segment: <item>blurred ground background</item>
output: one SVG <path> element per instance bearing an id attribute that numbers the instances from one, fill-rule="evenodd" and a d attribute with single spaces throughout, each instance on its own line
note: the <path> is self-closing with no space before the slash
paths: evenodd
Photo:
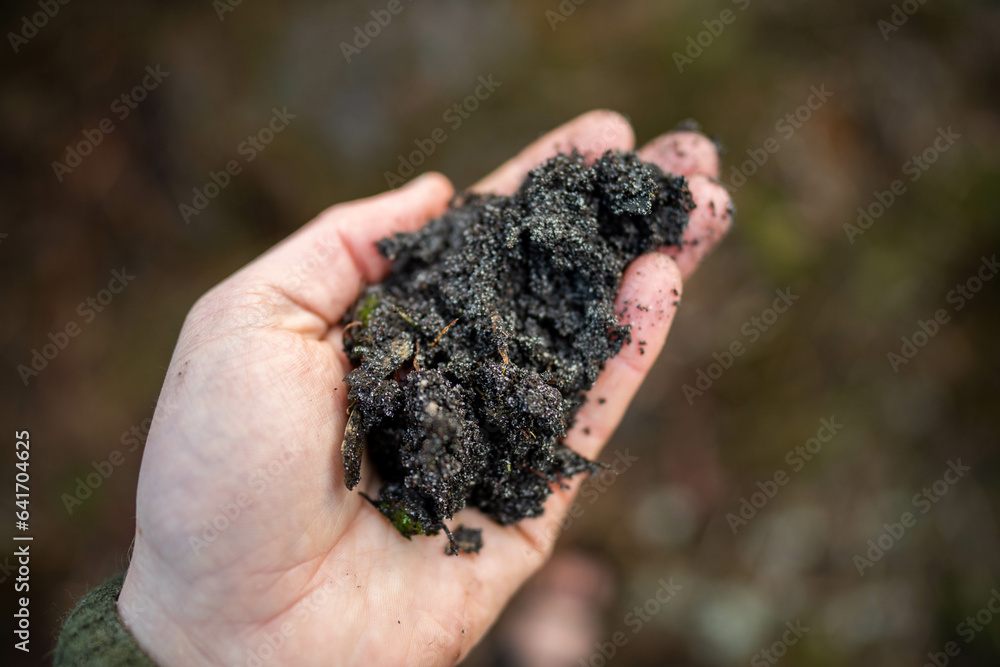
<path id="1" fill-rule="evenodd" d="M 955 286 L 967 284 L 1000 246 L 1000 12 L 996 3 L 934 0 L 901 4 L 890 33 L 893 3 L 856 0 L 564 1 L 405 2 L 403 11 L 348 63 L 341 49 L 385 2 L 109 2 L 67 4 L 25 43 L 3 45 L 0 90 L 0 282 L 4 447 L 13 451 L 15 430 L 32 430 L 34 662 L 44 662 L 59 621 L 80 594 L 126 565 L 141 449 L 126 433 L 145 430 L 183 317 L 197 296 L 332 203 L 379 192 L 414 144 L 440 126 L 448 137 L 424 163 L 466 187 L 541 133 L 589 108 L 610 107 L 630 116 L 641 142 L 692 116 L 729 147 L 723 174 L 740 212 L 731 236 L 690 283 L 665 352 L 606 453 L 627 450 L 640 461 L 612 484 L 581 498 L 583 514 L 568 526 L 559 547 L 601 563 L 607 580 L 593 618 L 595 642 L 627 633 L 612 662 L 625 665 L 762 665 L 774 660 L 817 667 L 922 665 L 952 640 L 960 650 L 951 665 L 1000 665 L 1000 617 L 985 609 L 999 583 L 1000 355 L 997 344 L 1000 279 L 988 281 L 960 308 Z M 269 121 L 275 106 L 297 118 L 188 224 L 179 210 L 229 159 L 245 160 L 237 146 Z M 82 329 L 26 388 L 16 370 L 71 321 Z M 51 166 L 108 117 L 116 129 L 59 182 Z M 63 499 L 116 449 L 124 461 L 69 514 Z M 491 74 L 502 85 L 456 128 L 442 116 Z M 856 560 L 907 510 L 917 519 L 878 561 L 860 569 Z M 100 292 L 122 266 L 136 278 L 90 321 L 77 305 Z M 663 577 L 684 587 L 636 633 L 627 615 L 654 597 Z M 844 230 L 898 178 L 905 189 L 860 236 Z M 894 369 L 889 360 L 941 308 L 948 318 L 907 363 Z M 157 65 L 170 74 L 122 119 L 115 103 Z M 786 482 L 734 535 L 732 516 L 781 470 Z M 517 619 L 509 614 L 468 664 L 497 664 Z M 912 502 L 958 459 L 971 469 L 931 505 Z M 785 454 L 806 444 L 831 417 L 844 426 L 803 466 Z M 960 136 L 914 182 L 911 162 L 949 128 Z M 779 122 L 806 102 L 814 85 L 834 94 L 791 133 Z M 23 32 L 22 18 L 40 11 L 35 2 L 11 2 L 0 8 L 3 32 Z M 771 646 L 797 621 L 810 630 L 786 651 Z M 777 319 L 766 314 L 780 288 L 799 298 Z M 779 145 L 762 166 L 739 168 L 771 138 Z M 726 369 L 709 367 L 738 340 L 747 350 Z M 0 493 L 13 498 L 13 453 L 6 453 Z M 603 664 L 599 651 L 585 644 L 571 664 Z M 701 395 L 684 394 L 701 371 L 717 376 Z M 3 652 L 26 664 L 12 649 L 6 612 Z M 11 596 L 11 574 L 3 569 L 3 597 Z M 978 631 L 959 625 L 979 612 Z"/>

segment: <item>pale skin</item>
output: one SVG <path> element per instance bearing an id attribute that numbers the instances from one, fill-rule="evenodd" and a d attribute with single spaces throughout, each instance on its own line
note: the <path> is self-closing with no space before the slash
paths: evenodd
<path id="1" fill-rule="evenodd" d="M 375 241 L 396 232 L 415 230 L 445 210 L 455 191 L 444 175 L 428 174 L 395 191 L 333 207 L 204 295 L 187 316 L 167 373 L 145 449 L 138 484 L 136 533 L 130 567 L 118 603 L 120 615 L 143 649 L 160 665 L 276 664 L 315 665 L 448 665 L 458 663 L 485 633 L 518 587 L 547 560 L 559 532 L 558 527 L 583 479 L 578 477 L 548 498 L 544 516 L 503 528 L 473 509 L 463 511 L 449 524 L 482 527 L 485 546 L 479 555 L 444 556 L 444 536 L 405 538 L 357 492 L 377 493 L 378 481 L 366 461 L 359 490 L 345 489 L 340 454 L 347 413 L 347 388 L 342 380 L 350 369 L 342 350 L 342 318 L 365 284 L 380 281 L 391 267 L 376 251 Z M 622 319 L 646 345 L 631 344 L 607 364 L 565 442 L 586 457 L 597 458 L 662 348 L 679 302 L 682 283 L 730 228 L 729 196 L 717 181 L 719 161 L 714 145 L 699 133 L 684 131 L 661 136 L 640 149 L 643 158 L 688 178 L 696 204 L 683 246 L 639 257 L 627 269 L 618 300 L 648 305 L 648 311 L 629 307 Z M 594 110 L 545 135 L 474 186 L 474 190 L 511 194 L 531 168 L 558 152 L 576 148 L 592 158 L 609 149 L 632 150 L 635 137 L 626 119 L 612 112 Z"/>

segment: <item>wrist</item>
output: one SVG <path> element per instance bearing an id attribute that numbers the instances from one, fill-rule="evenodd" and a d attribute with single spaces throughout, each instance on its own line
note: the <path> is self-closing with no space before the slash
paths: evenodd
<path id="1" fill-rule="evenodd" d="M 189 665 L 196 666 L 221 664 L 221 660 L 215 659 L 198 638 L 198 633 L 193 632 L 173 608 L 172 603 L 180 590 L 165 573 L 153 571 L 147 559 L 141 554 L 137 537 L 135 551 L 118 598 L 117 609 L 124 625 L 142 649 L 159 665 Z"/>

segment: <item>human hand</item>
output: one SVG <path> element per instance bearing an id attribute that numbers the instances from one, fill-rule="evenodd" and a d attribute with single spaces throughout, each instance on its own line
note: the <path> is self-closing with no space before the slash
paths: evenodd
<path id="1" fill-rule="evenodd" d="M 485 548 L 477 555 L 446 558 L 443 539 L 420 537 L 409 542 L 358 493 L 345 489 L 340 453 L 347 413 L 345 375 L 351 370 L 343 353 L 341 319 L 366 284 L 381 281 L 391 266 L 375 249 L 375 241 L 398 232 L 415 230 L 445 211 L 454 193 L 444 176 L 430 173 L 395 191 L 334 207 L 204 295 L 189 313 L 172 358 L 147 442 L 139 479 L 134 552 L 118 605 L 121 616 L 143 649 L 158 663 L 188 665 L 227 664 L 455 664 L 479 641 L 514 592 L 545 560 L 580 482 L 577 478 L 548 498 L 545 516 L 504 527 L 469 508 L 454 520 L 482 528 Z M 607 399 L 584 404 L 565 442 L 582 455 L 594 459 L 610 436 L 661 349 L 680 299 L 681 283 L 732 224 L 728 193 L 716 181 L 719 161 L 714 145 L 699 133 L 680 131 L 659 137 L 639 152 L 666 171 L 687 175 L 696 205 L 682 246 L 639 257 L 628 267 L 618 299 L 648 304 L 649 310 L 628 309 L 622 317 L 645 340 L 644 353 L 631 344 L 609 361 L 590 394 Z M 630 125 L 617 113 L 589 112 L 538 140 L 474 187 L 478 191 L 513 194 L 530 169 L 556 153 L 576 149 L 593 159 L 607 150 L 632 150 L 634 139 Z M 366 463 L 359 490 L 376 496 L 378 484 Z"/>

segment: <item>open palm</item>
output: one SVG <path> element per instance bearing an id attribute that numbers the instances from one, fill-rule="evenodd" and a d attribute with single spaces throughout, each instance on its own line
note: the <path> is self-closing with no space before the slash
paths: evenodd
<path id="1" fill-rule="evenodd" d="M 142 462 L 133 557 L 119 601 L 119 612 L 145 651 L 158 663 L 183 665 L 344 664 L 456 664 L 481 638 L 513 593 L 548 556 L 579 481 L 549 497 L 545 516 L 502 528 L 473 509 L 462 512 L 454 522 L 482 528 L 485 546 L 480 554 L 446 557 L 444 537 L 405 538 L 356 492 L 345 489 L 340 453 L 347 413 L 341 319 L 366 284 L 382 280 L 390 266 L 376 251 L 374 241 L 397 232 L 415 230 L 445 210 L 454 193 L 446 178 L 431 173 L 398 190 L 331 209 L 206 294 L 189 313 L 170 364 Z M 590 400 L 578 415 L 566 444 L 588 457 L 595 457 L 612 433 L 663 344 L 679 299 L 681 282 L 728 229 L 731 219 L 728 194 L 716 181 L 719 159 L 711 142 L 696 132 L 681 131 L 659 137 L 641 151 L 644 158 L 689 178 L 696 205 L 682 248 L 639 257 L 627 270 L 619 299 L 648 304 L 648 310 L 629 309 L 623 317 L 645 342 L 645 353 L 630 345 L 608 363 L 591 395 L 605 400 Z M 536 141 L 473 189 L 512 194 L 529 170 L 557 152 L 576 149 L 592 158 L 610 149 L 631 150 L 634 139 L 629 123 L 616 113 L 597 111 L 580 117 Z M 379 483 L 366 467 L 359 489 L 376 496 Z"/>

